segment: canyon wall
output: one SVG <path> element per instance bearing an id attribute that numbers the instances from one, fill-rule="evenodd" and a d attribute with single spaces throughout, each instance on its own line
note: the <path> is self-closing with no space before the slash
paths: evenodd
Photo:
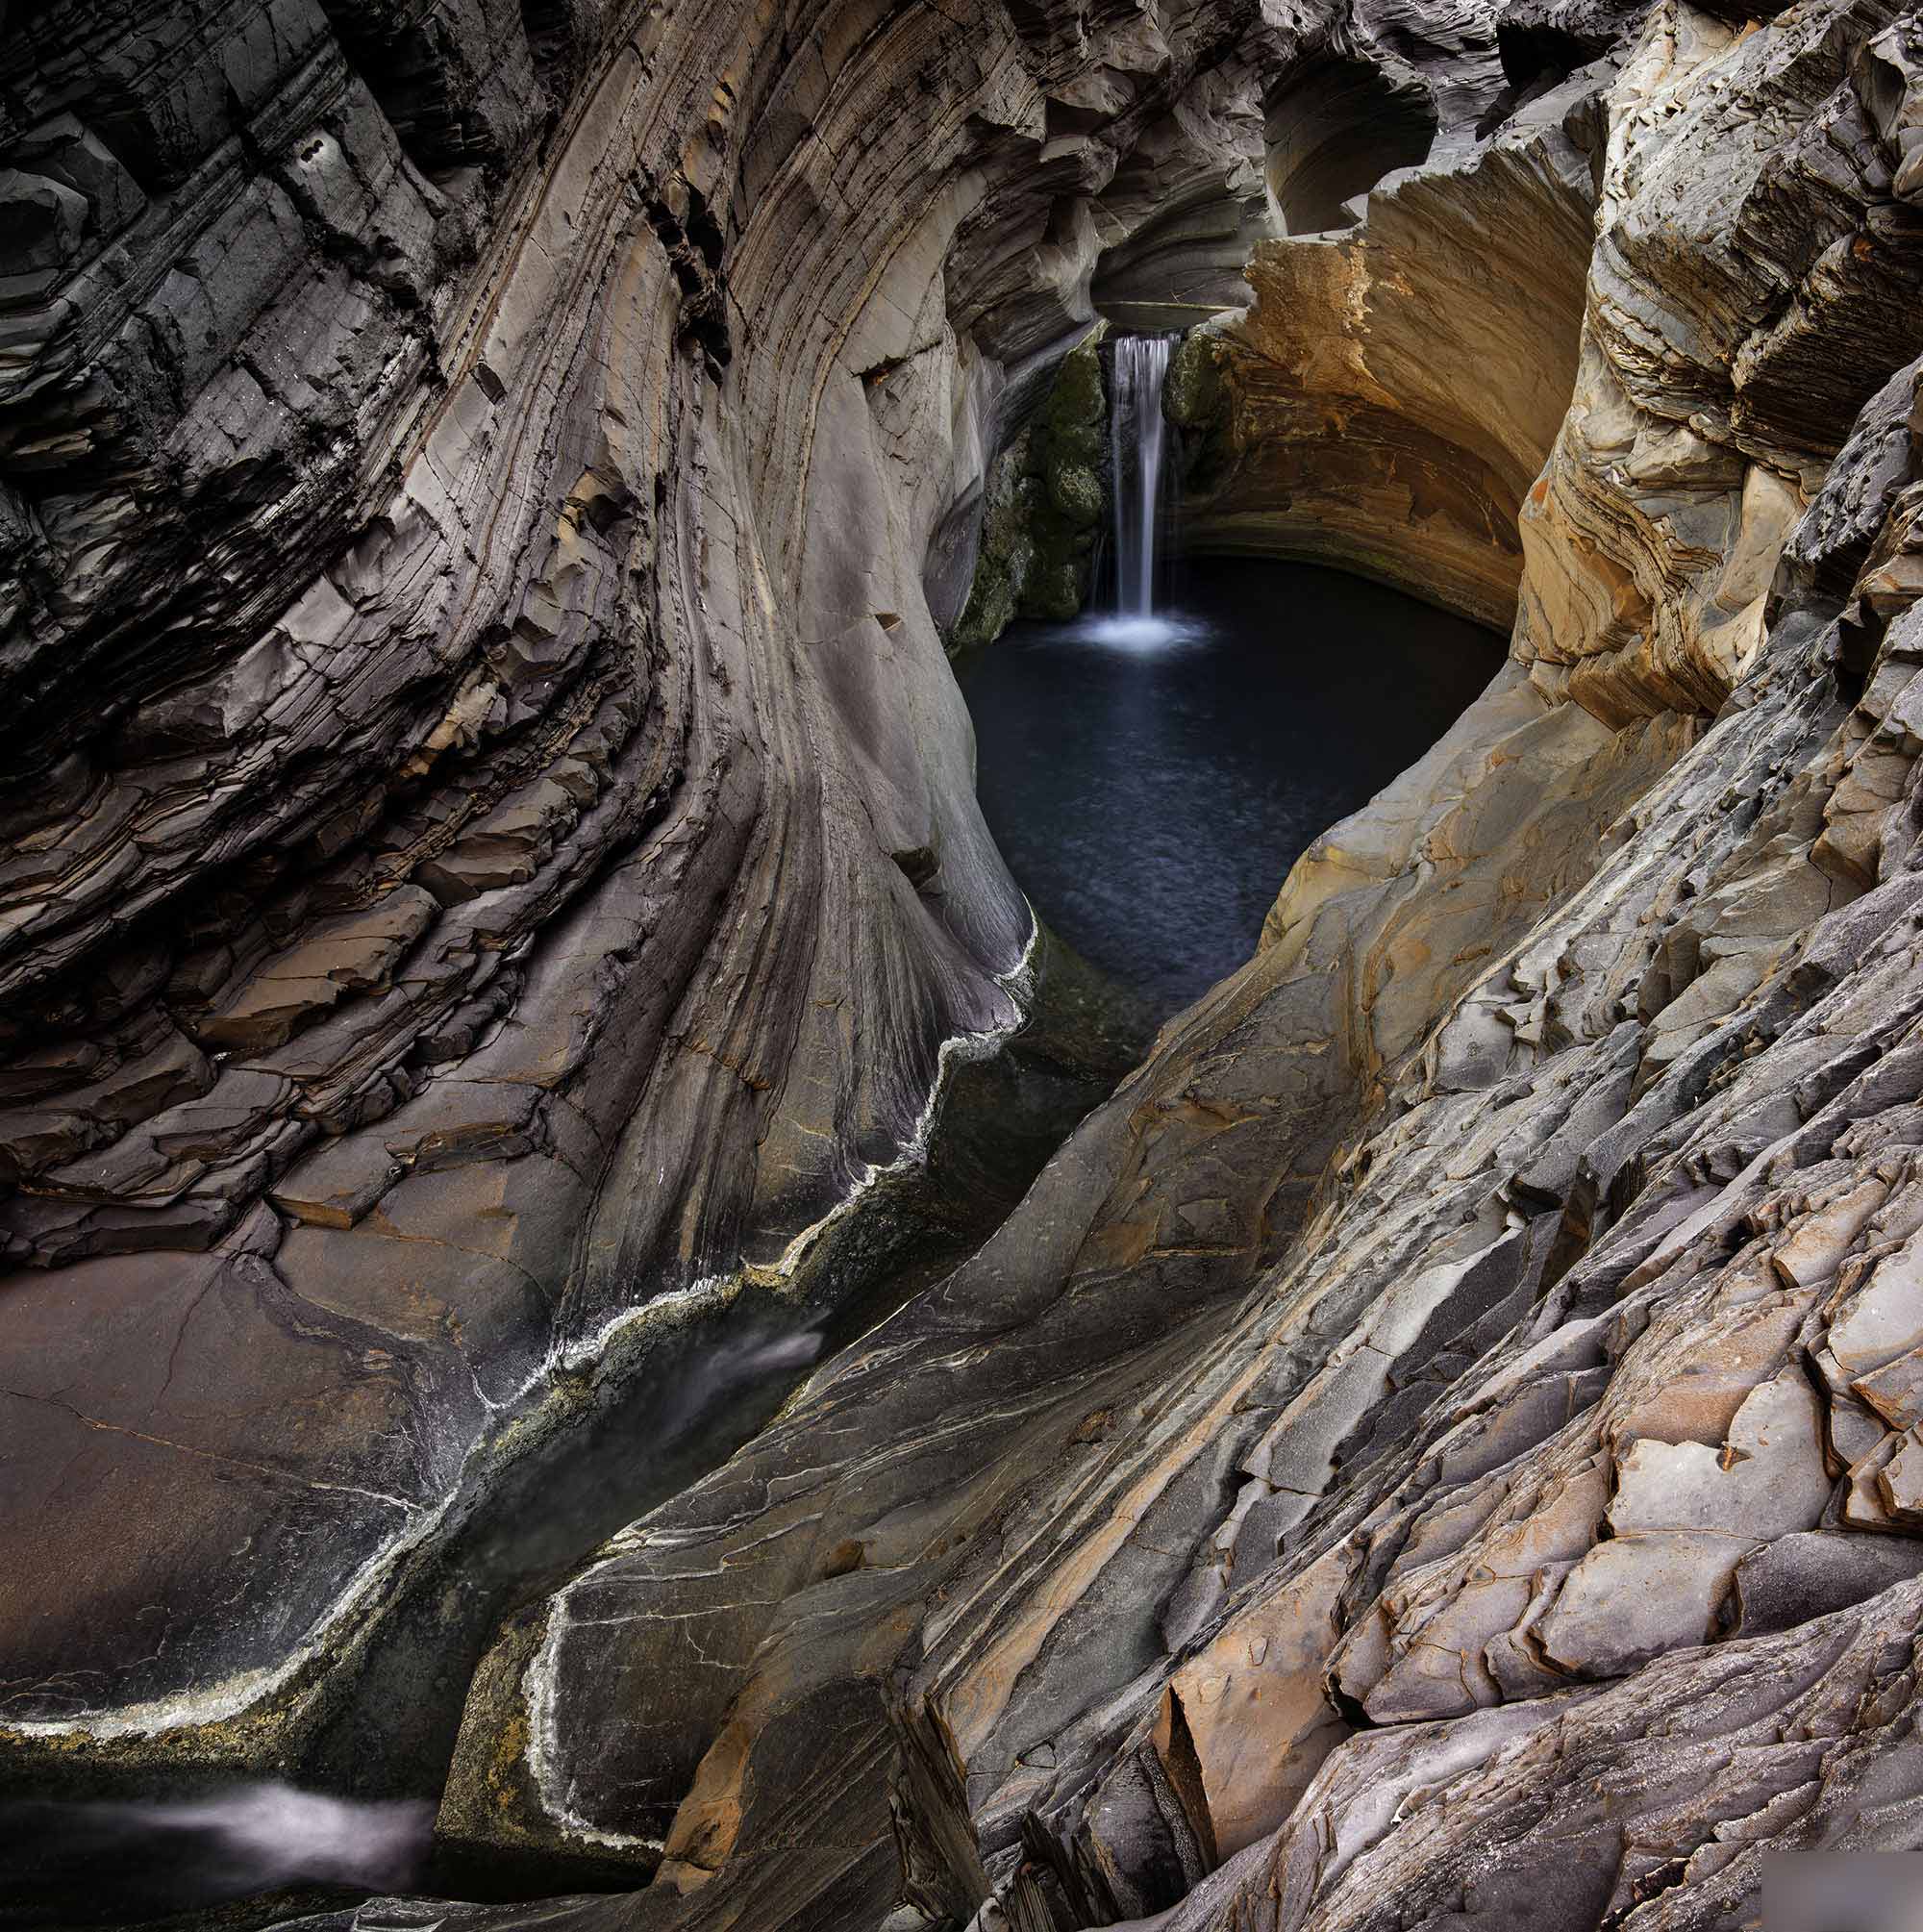
<path id="1" fill-rule="evenodd" d="M 1145 218 L 1140 184 L 1097 219 L 1101 192 L 1142 143 L 1186 181 L 1238 168 L 1250 10 L 1207 3 L 1162 25 L 1133 9 L 508 4 L 508 0 L 167 0 L 112 11 L 57 0 L 9 13 L 0 67 L 0 524 L 6 769 L 0 891 L 0 1255 L 5 1255 L 4 1737 L 15 1764 L 279 1762 L 430 1552 L 530 1439 L 566 1426 L 616 1357 L 687 1349 L 737 1316 L 806 1327 L 806 1285 L 843 1205 L 919 1148 L 943 1062 L 1013 1027 L 1031 920 L 975 811 L 969 730 L 921 586 L 937 529 L 980 486 L 1004 389 L 1085 328 L 1099 240 Z"/>
<path id="2" fill-rule="evenodd" d="M 513 1623 L 475 1682 L 442 1828 L 462 1840 L 626 1855 L 653 1880 L 617 1922 L 652 1925 L 1261 1926 L 1713 1924 L 1753 1895 L 1768 1849 L 1910 1844 L 1917 1576 L 1916 973 L 1912 529 L 1919 310 L 1896 296 L 1923 263 L 1905 173 L 1916 110 L 1913 26 L 1885 10 L 1816 5 L 1747 27 L 1666 4 L 1592 81 L 1594 248 L 1561 427 L 1536 414 L 1512 662 L 1433 753 L 1296 866 L 1250 965 L 1176 1021 L 975 1259 L 818 1371 L 769 1430 Z M 1505 179 L 1537 218 L 1539 121 L 1383 192 L 1476 208 Z M 1459 435 L 1466 389 L 1399 406 L 1420 426 Z M 1489 448 L 1523 427 L 1521 389 L 1486 411 Z M 564 1922 L 616 1922 L 612 1907 L 578 1902 Z"/>
<path id="3" fill-rule="evenodd" d="M 763 1430 L 508 1621 L 472 1680 L 439 1825 L 448 1844 L 634 1889 L 514 1907 L 372 1902 L 303 1925 L 961 1928 L 1712 1925 L 1742 1910 L 1770 1849 L 1911 1844 L 1922 1566 L 1917 727 L 1923 47 L 1912 17 L 1868 0 L 1736 11 L 1584 5 L 819 10 L 374 8 L 177 11 L 116 38 L 59 6 L 10 16 L 6 205 L 31 257 L 12 302 L 0 473 L 20 564 L 8 606 L 18 988 L 8 1349 L 19 1435 L 7 1742 L 15 1766 L 287 1762 L 332 1682 L 380 1642 L 383 1579 L 622 1337 L 805 1279 L 808 1229 L 913 1143 L 945 1041 L 1011 1025 L 1029 923 L 972 811 L 966 736 L 923 588 L 967 582 L 983 477 L 1095 308 L 1201 207 L 1247 206 L 1252 140 L 1286 230 L 1255 249 L 1252 308 L 1208 324 L 1174 401 L 1200 451 L 1197 539 L 1324 556 L 1513 625 L 1511 663 L 1430 756 L 1304 856 L 1249 964 L 1163 1033 L 977 1254 L 817 1367 Z M 1433 119 L 1430 150 L 1354 207 L 1354 103 L 1387 102 L 1390 161 Z M 1322 74 L 1324 119 L 1291 143 L 1287 101 Z"/>
<path id="4" fill-rule="evenodd" d="M 1503 116 L 1486 138 L 1471 125 L 1435 134 L 1422 164 L 1393 170 L 1363 198 L 1361 224 L 1257 243 L 1246 270 L 1254 306 L 1214 319 L 1184 342 L 1172 411 L 1189 437 L 1179 540 L 1192 550 L 1301 557 L 1382 579 L 1498 629 L 1508 629 L 1522 571 L 1516 516 L 1554 442 L 1574 379 L 1605 131 L 1599 97 L 1614 69 L 1607 57 L 1582 64 L 1506 114 L 1500 95 L 1485 113 Z M 1365 144 L 1394 107 L 1311 64 L 1298 85 L 1282 90 L 1278 114 L 1320 113 L 1332 124 L 1308 159 L 1342 152 L 1342 137 Z"/>

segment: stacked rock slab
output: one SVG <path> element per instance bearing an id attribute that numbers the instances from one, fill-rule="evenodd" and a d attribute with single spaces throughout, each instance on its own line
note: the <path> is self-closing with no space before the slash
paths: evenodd
<path id="1" fill-rule="evenodd" d="M 975 1259 L 817 1372 L 774 1426 L 721 1469 L 642 1520 L 505 1636 L 475 1687 L 442 1827 L 466 1840 L 612 1849 L 654 1874 L 637 1899 L 452 1917 L 487 1924 L 1081 1926 L 1711 1925 L 1753 1904 L 1763 1856 L 1787 1846 L 1907 1846 L 1923 1770 L 1913 1745 L 1919 1504 L 1923 854 L 1911 694 L 1923 658 L 1913 529 L 1923 472 L 1918 309 L 1890 295 L 1923 265 L 1923 220 L 1905 175 L 1918 114 L 1915 24 L 1886 8 L 1807 5 L 1742 28 L 1671 0 L 1618 51 L 1597 117 L 1594 233 L 1569 410 L 1534 485 L 1512 662 L 1435 751 L 1297 866 L 1251 964 L 1176 1021 Z M 1459 154 L 1391 194 L 1479 199 L 1516 169 Z"/>
<path id="2" fill-rule="evenodd" d="M 1169 22 L 1073 7 L 527 5 L 502 0 L 172 0 L 109 10 L 54 0 L 9 11 L 0 41 L 0 679 L 8 747 L 0 813 L 0 1348 L 7 1362 L 0 1719 L 12 1766 L 298 1762 L 298 1734 L 427 1552 L 529 1436 L 563 1426 L 612 1348 L 792 1293 L 812 1230 L 919 1143 L 944 1053 L 1009 1028 L 1031 921 L 975 811 L 968 726 L 921 589 L 933 533 L 980 486 L 1007 377 L 1086 329 L 1100 195 L 1146 130 L 1175 128 L 1189 175 L 1244 170 L 1223 92 L 1246 91 L 1250 7 L 1212 0 Z"/>

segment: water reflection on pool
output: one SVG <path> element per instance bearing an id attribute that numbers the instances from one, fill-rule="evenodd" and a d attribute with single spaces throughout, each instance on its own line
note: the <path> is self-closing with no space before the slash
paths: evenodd
<path id="1" fill-rule="evenodd" d="M 1087 616 L 1071 625 L 1022 622 L 958 667 L 978 735 L 978 789 L 986 819 L 1012 871 L 1044 919 L 1086 955 L 1167 1014 L 1189 1002 L 1247 958 L 1290 865 L 1318 834 L 1365 801 L 1433 743 L 1500 666 L 1504 642 L 1487 631 L 1387 588 L 1313 565 L 1201 558 L 1188 563 L 1177 609 L 1150 616 Z"/>

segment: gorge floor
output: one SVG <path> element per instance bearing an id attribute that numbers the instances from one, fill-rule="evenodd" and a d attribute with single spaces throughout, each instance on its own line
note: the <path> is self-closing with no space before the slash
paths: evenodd
<path id="1" fill-rule="evenodd" d="M 989 1053 L 957 1059 L 934 1102 L 923 1161 L 881 1177 L 777 1287 L 754 1282 L 702 1318 L 664 1327 L 579 1383 L 570 1399 L 508 1420 L 501 1444 L 477 1456 L 465 1505 L 401 1583 L 372 1649 L 278 1770 L 288 1784 L 195 1768 L 0 1783 L 0 1932 L 109 1932 L 134 1924 L 167 1932 L 239 1932 L 400 1886 L 497 1902 L 634 1887 L 629 1868 L 580 1857 L 558 1860 L 463 1844 L 431 1834 L 471 1677 L 505 1618 L 546 1593 L 623 1525 L 721 1464 L 773 1417 L 809 1372 L 975 1250 L 1013 1208 L 1050 1154 L 1146 1050 L 1148 1010 L 1042 929 L 1027 959 L 1024 1022 Z M 391 1844 L 392 1871 L 374 1870 L 368 1844 Z"/>

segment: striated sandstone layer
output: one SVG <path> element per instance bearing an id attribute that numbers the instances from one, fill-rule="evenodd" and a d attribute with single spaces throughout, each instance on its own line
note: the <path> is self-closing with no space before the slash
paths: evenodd
<path id="1" fill-rule="evenodd" d="M 1132 154 L 1188 183 L 1246 171 L 1230 105 L 1249 92 L 1248 7 L 1210 0 L 1165 21 L 1124 6 L 507 4 L 507 0 L 143 0 L 117 10 L 49 0 L 0 25 L 0 679 L 8 751 L 0 808 L 0 1348 L 5 1348 L 1 1729 L 12 1766 L 299 1762 L 302 1736 L 506 1464 L 595 1403 L 612 1364 L 672 1392 L 683 1357 L 730 1332 L 806 1329 L 850 1290 L 839 1208 L 919 1150 L 942 1065 L 1013 1026 L 1031 921 L 974 809 L 969 730 L 922 586 L 937 531 L 974 514 L 1003 394 L 1093 319 L 1086 292 L 1102 242 L 1146 218 L 1139 186 L 1096 212 Z"/>
<path id="2" fill-rule="evenodd" d="M 1256 249 L 1257 306 L 1192 350 L 1201 540 L 1302 548 L 1514 624 L 1511 665 L 1433 752 L 1295 867 L 1250 964 L 1164 1032 L 980 1250 L 818 1367 L 763 1429 L 507 1620 L 472 1680 L 439 1820 L 449 1844 L 625 1879 L 631 1894 L 491 1907 L 377 1900 L 307 1926 L 944 1929 L 1711 1926 L 1741 1919 L 1771 1849 L 1914 1844 L 1916 1636 L 1923 1579 L 1923 615 L 1915 507 L 1923 497 L 1923 37 L 1879 0 L 1735 10 L 1390 0 L 1305 8 L 542 12 L 289 4 L 286 15 L 187 10 L 88 39 L 57 6 L 14 23 L 5 188 L 28 256 L 0 453 L 21 563 L 4 656 L 27 775 L 16 806 L 19 1164 L 7 1315 L 34 1524 L 9 1648 L 15 1762 L 288 1752 L 329 1678 L 377 1651 L 378 1599 L 342 1618 L 343 1578 L 432 1526 L 544 1387 L 564 1395 L 623 1316 L 724 1296 L 912 1141 L 946 1037 L 1005 1023 L 1027 921 L 980 829 L 935 625 L 963 605 L 985 475 L 1105 291 L 1248 190 L 1251 138 L 1286 233 Z"/>
<path id="3" fill-rule="evenodd" d="M 1565 422 L 1543 424 L 1512 663 L 1429 758 L 1310 852 L 1284 889 L 1256 959 L 1161 1034 L 1152 1057 L 1074 1134 L 983 1251 L 816 1372 L 770 1428 L 510 1625 L 476 1681 L 441 1822 L 453 1837 L 629 1857 L 652 1881 L 636 1898 L 438 1914 L 456 1925 L 1069 1927 L 1711 1926 L 1741 1918 L 1771 1849 L 1914 1844 L 1917 1578 L 1923 1571 L 1923 867 L 1914 506 L 1923 486 L 1923 323 L 1891 293 L 1923 260 L 1910 163 L 1923 114 L 1914 23 L 1886 8 L 1816 0 L 1743 29 L 1667 0 L 1620 49 L 1595 119 L 1594 234 Z M 1434 199 L 1509 176 L 1528 220 L 1539 174 L 1500 158 L 1536 136 L 1469 133 L 1486 147 L 1384 192 Z"/>
<path id="4" fill-rule="evenodd" d="M 1172 412 L 1191 439 L 1179 540 L 1189 549 L 1307 558 L 1386 580 L 1503 630 L 1514 612 L 1521 563 L 1516 515 L 1555 439 L 1574 379 L 1603 133 L 1597 96 L 1613 69 L 1603 60 L 1508 114 L 1487 139 L 1469 126 L 1438 135 L 1423 165 L 1393 172 L 1365 197 L 1359 224 L 1306 238 L 1261 240 L 1247 266 L 1254 307 L 1215 318 L 1184 344 Z"/>

